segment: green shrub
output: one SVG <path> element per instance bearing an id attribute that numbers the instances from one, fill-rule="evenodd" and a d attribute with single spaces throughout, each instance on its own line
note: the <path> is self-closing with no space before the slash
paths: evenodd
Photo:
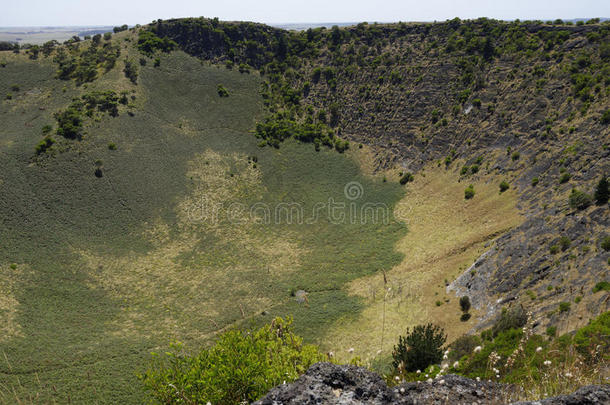
<path id="1" fill-rule="evenodd" d="M 108 148 L 109 150 L 113 150 L 113 151 L 117 149 L 117 147 L 115 143 L 111 142 L 109 143 L 108 144 Z"/>
<path id="2" fill-rule="evenodd" d="M 472 174 L 476 174 L 479 170 L 479 165 L 477 164 L 473 164 L 470 168 L 470 170 Z"/>
<path id="3" fill-rule="evenodd" d="M 342 140 L 336 137 L 334 145 L 336 150 L 340 153 L 342 153 L 346 150 L 349 149 L 349 141 L 345 140 Z"/>
<path id="4" fill-rule="evenodd" d="M 55 140 L 52 138 L 47 136 L 44 139 L 39 142 L 35 149 L 36 154 L 39 155 L 45 153 L 52 148 L 52 147 L 55 143 Z"/>
<path id="5" fill-rule="evenodd" d="M 471 306 L 471 304 L 469 296 L 463 296 L 459 299 L 459 303 L 460 307 L 463 312 L 467 312 L 470 310 Z"/>
<path id="6" fill-rule="evenodd" d="M 600 205 L 606 204 L 609 200 L 610 196 L 610 185 L 606 176 L 604 175 L 599 181 L 597 185 L 594 193 L 594 197 L 597 204 Z"/>
<path id="7" fill-rule="evenodd" d="M 17 264 L 15 263 L 11 263 L 10 265 L 10 269 L 15 270 L 17 269 Z"/>
<path id="8" fill-rule="evenodd" d="M 103 34 L 103 39 L 107 41 L 111 39 L 112 35 L 112 33 L 111 32 L 107 32 Z"/>
<path id="9" fill-rule="evenodd" d="M 471 199 L 474 197 L 475 193 L 474 186 L 471 184 L 465 189 L 464 194 L 465 199 Z"/>
<path id="10" fill-rule="evenodd" d="M 559 245 L 562 251 L 566 251 L 570 246 L 571 245 L 571 241 L 569 237 L 565 236 L 564 236 L 560 238 Z"/>
<path id="11" fill-rule="evenodd" d="M 7 99 L 5 100 L 11 100 L 13 97 L 11 93 L 7 93 L 5 98 Z"/>
<path id="12" fill-rule="evenodd" d="M 604 112 L 602 115 L 600 120 L 603 125 L 607 125 L 610 124 L 610 109 L 609 109 L 605 111 Z"/>
<path id="13" fill-rule="evenodd" d="M 463 166 L 460 172 L 460 176 L 461 174 L 462 176 L 467 175 L 470 171 L 470 167 L 466 165 L 464 166 Z"/>
<path id="14" fill-rule="evenodd" d="M 520 153 L 518 152 L 513 152 L 515 153 L 512 153 L 511 158 L 514 162 L 515 161 L 520 159 Z"/>
<path id="15" fill-rule="evenodd" d="M 527 314 L 525 310 L 520 304 L 509 309 L 503 308 L 501 313 L 496 319 L 491 329 L 491 335 L 494 337 L 498 336 L 499 333 L 512 329 L 517 329 L 522 327 L 526 324 L 528 319 Z"/>
<path id="16" fill-rule="evenodd" d="M 593 293 L 596 293 L 600 291 L 610 291 L 610 282 L 606 281 L 602 281 L 597 283 L 596 283 L 592 290 Z"/>
<path id="17" fill-rule="evenodd" d="M 137 84 L 138 72 L 137 65 L 133 62 L 127 59 L 124 61 L 125 65 L 123 71 L 125 75 L 133 84 Z"/>
<path id="18" fill-rule="evenodd" d="M 608 252 L 609 250 L 610 252 L 610 234 L 609 236 L 605 236 L 602 240 L 600 245 L 603 250 Z"/>
<path id="19" fill-rule="evenodd" d="M 571 176 L 568 172 L 562 174 L 559 181 L 561 185 L 562 184 L 566 183 L 570 180 Z"/>
<path id="20" fill-rule="evenodd" d="M 539 179 L 536 177 L 532 179 L 531 184 L 534 187 L 539 183 Z"/>
<path id="21" fill-rule="evenodd" d="M 221 84 L 218 84 L 217 86 L 217 90 L 218 94 L 221 98 L 224 97 L 229 97 L 229 93 L 227 89 Z"/>
<path id="22" fill-rule="evenodd" d="M 546 335 L 550 337 L 552 337 L 556 336 L 557 329 L 556 326 L 550 326 L 546 328 Z"/>
<path id="23" fill-rule="evenodd" d="M 249 403 L 258 399 L 273 387 L 280 384 L 293 381 L 314 363 L 325 360 L 325 356 L 321 354 L 315 346 L 303 344 L 301 338 L 293 334 L 290 319 L 285 321 L 277 317 L 271 324 L 258 329 L 246 332 L 231 330 L 221 335 L 215 345 L 193 356 L 184 355 L 178 345 L 173 345 L 173 351 L 167 353 L 162 358 L 155 354 L 155 360 L 150 367 L 140 378 L 146 388 L 159 403 L 197 403 L 232 404 Z"/>
<path id="24" fill-rule="evenodd" d="M 551 254 L 555 254 L 559 253 L 560 249 L 560 246 L 558 245 L 552 245 L 551 247 L 550 245 L 549 251 Z"/>
<path id="25" fill-rule="evenodd" d="M 72 105 L 65 110 L 54 114 L 54 116 L 57 122 L 58 126 L 56 133 L 61 136 L 70 139 L 81 139 L 81 131 L 83 122 L 80 111 L 77 106 Z"/>
<path id="26" fill-rule="evenodd" d="M 590 321 L 588 325 L 578 330 L 574 336 L 574 344 L 577 350 L 588 359 L 595 360 L 602 356 L 607 355 L 608 351 L 610 348 L 610 312 L 606 311 L 595 319 Z"/>
<path id="27" fill-rule="evenodd" d="M 449 356 L 452 361 L 458 360 L 462 358 L 463 356 L 471 354 L 475 348 L 481 344 L 481 340 L 478 336 L 474 335 L 463 335 L 450 344 L 450 349 Z"/>
<path id="28" fill-rule="evenodd" d="M 176 48 L 177 44 L 173 41 L 167 38 L 160 38 L 154 33 L 150 31 L 146 30 L 141 30 L 138 35 L 138 39 L 137 46 L 140 52 L 144 53 L 146 55 L 151 56 L 157 50 L 164 52 L 169 52 Z"/>
<path id="29" fill-rule="evenodd" d="M 412 173 L 407 172 L 402 175 L 399 181 L 399 182 L 401 185 L 405 185 L 406 183 L 411 182 L 414 180 L 414 177 Z"/>
<path id="30" fill-rule="evenodd" d="M 591 196 L 583 192 L 576 189 L 572 189 L 572 191 L 569 197 L 569 204 L 571 208 L 576 209 L 582 210 L 588 207 L 592 204 L 592 200 Z"/>
<path id="31" fill-rule="evenodd" d="M 570 310 L 571 304 L 568 302 L 560 302 L 559 307 L 560 312 L 567 312 Z"/>
<path id="32" fill-rule="evenodd" d="M 502 181 L 499 186 L 500 191 L 501 193 L 504 192 L 510 188 L 509 183 L 505 181 Z"/>
<path id="33" fill-rule="evenodd" d="M 399 340 L 392 353 L 394 370 L 396 370 L 400 367 L 409 372 L 418 370 L 423 370 L 430 365 L 438 363 L 442 360 L 443 352 L 443 346 L 446 341 L 446 335 L 441 327 L 429 323 L 426 325 L 419 325 L 413 328 L 412 332 L 408 332 L 406 337 L 399 336 Z"/>
<path id="34" fill-rule="evenodd" d="M 468 321 L 471 317 L 471 314 L 466 312 L 463 312 L 460 317 L 460 321 L 464 322 Z"/>

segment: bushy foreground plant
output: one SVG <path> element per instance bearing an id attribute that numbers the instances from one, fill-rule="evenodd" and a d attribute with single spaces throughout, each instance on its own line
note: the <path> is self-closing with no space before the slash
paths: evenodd
<path id="1" fill-rule="evenodd" d="M 548 338 L 533 334 L 531 324 L 527 323 L 524 327 L 506 329 L 497 325 L 493 328 L 501 331 L 492 339 L 488 339 L 491 333 L 483 333 L 482 343 L 476 346 L 479 341 L 477 337 L 462 337 L 449 347 L 456 350 L 451 359 L 460 359 L 451 366 L 441 366 L 439 370 L 449 373 L 458 373 L 471 378 L 490 379 L 516 384 L 521 389 L 514 391 L 512 399 L 537 399 L 572 392 L 581 386 L 589 384 L 602 383 L 604 378 L 603 372 L 608 364 L 608 349 L 610 345 L 610 312 L 605 312 L 572 335 L 566 334 L 554 339 L 554 331 Z M 499 321 L 506 325 L 506 317 L 500 317 Z"/>
<path id="2" fill-rule="evenodd" d="M 426 325 L 419 325 L 415 327 L 405 336 L 399 336 L 398 344 L 394 348 L 392 355 L 393 359 L 393 366 L 395 370 L 403 370 L 410 372 L 424 369 L 430 365 L 440 362 L 443 356 L 443 347 L 447 337 L 442 328 L 430 323 Z"/>
<path id="3" fill-rule="evenodd" d="M 270 324 L 256 330 L 246 331 L 232 330 L 222 334 L 215 345 L 193 356 L 184 354 L 179 344 L 172 345 L 173 350 L 162 356 L 154 354 L 155 359 L 152 365 L 140 378 L 153 397 L 161 403 L 195 403 L 232 404 L 249 403 L 259 398 L 276 385 L 294 380 L 314 363 L 326 360 L 326 356 L 320 353 L 316 346 L 303 344 L 302 339 L 294 334 L 291 329 L 292 319 L 275 318 Z"/>

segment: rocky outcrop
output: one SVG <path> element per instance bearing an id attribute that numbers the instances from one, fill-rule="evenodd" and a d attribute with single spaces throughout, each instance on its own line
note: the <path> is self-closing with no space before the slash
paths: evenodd
<path id="1" fill-rule="evenodd" d="M 500 404 L 510 403 L 514 390 L 511 386 L 490 382 L 477 381 L 455 375 L 449 375 L 438 378 L 430 382 L 411 382 L 389 387 L 380 376 L 363 368 L 349 365 L 336 365 L 329 363 L 316 363 L 306 373 L 293 383 L 281 385 L 273 389 L 263 398 L 254 404 L 259 405 L 318 404 L 373 404 L 377 405 L 390 404 Z M 519 405 L 532 404 L 610 404 L 610 385 L 584 387 L 572 394 L 531 402 L 518 402 Z"/>

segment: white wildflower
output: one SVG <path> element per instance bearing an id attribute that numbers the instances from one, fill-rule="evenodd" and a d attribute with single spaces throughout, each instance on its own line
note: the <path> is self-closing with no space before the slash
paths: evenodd
<path id="1" fill-rule="evenodd" d="M 427 381 L 428 383 L 432 383 L 433 381 L 430 377 Z"/>
<path id="2" fill-rule="evenodd" d="M 349 354 L 350 353 L 353 353 L 354 352 L 354 348 L 352 347 L 348 349 Z"/>
<path id="3" fill-rule="evenodd" d="M 457 362 L 456 360 L 453 365 L 453 368 L 458 368 L 459 364 L 458 360 Z"/>
<path id="4" fill-rule="evenodd" d="M 536 352 L 541 352 L 542 350 L 542 346 L 541 348 L 540 346 L 536 348 Z"/>
<path id="5" fill-rule="evenodd" d="M 546 366 L 550 366 L 552 364 L 550 360 L 547 360 L 542 363 Z"/>
<path id="6" fill-rule="evenodd" d="M 568 372 L 566 372 L 565 375 L 565 377 L 569 378 L 573 377 L 572 373 Z"/>
<path id="7" fill-rule="evenodd" d="M 418 369 L 416 372 L 418 374 L 422 373 L 420 372 L 422 371 Z"/>
<path id="8" fill-rule="evenodd" d="M 480 379 L 480 377 L 476 377 L 476 381 L 478 382 L 482 381 Z"/>
<path id="9" fill-rule="evenodd" d="M 395 376 L 394 380 L 395 378 L 395 381 L 399 381 L 400 380 L 399 376 Z"/>
<path id="10" fill-rule="evenodd" d="M 479 353 L 482 349 L 482 347 L 480 346 L 476 346 L 474 349 L 474 353 Z"/>

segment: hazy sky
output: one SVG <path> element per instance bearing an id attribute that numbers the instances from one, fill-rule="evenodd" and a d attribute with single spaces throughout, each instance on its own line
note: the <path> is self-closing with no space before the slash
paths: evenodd
<path id="1" fill-rule="evenodd" d="M 292 22 L 423 21 L 444 20 L 455 17 L 474 18 L 483 16 L 501 19 L 543 19 L 593 17 L 610 17 L 610 0 L 499 0 L 495 1 L 473 0 L 454 1 L 450 0 L 390 0 L 386 1 L 364 0 L 335 1 L 331 0 L 213 0 L 96 0 L 1 0 L 0 26 L 109 25 L 147 23 L 159 18 L 166 19 L 174 17 L 196 16 L 217 17 L 223 20 L 245 20 L 269 23 Z"/>

